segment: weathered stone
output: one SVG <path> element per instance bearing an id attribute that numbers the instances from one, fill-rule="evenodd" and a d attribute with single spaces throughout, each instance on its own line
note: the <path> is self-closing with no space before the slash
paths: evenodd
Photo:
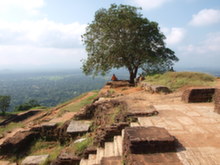
<path id="1" fill-rule="evenodd" d="M 52 161 L 51 165 L 79 165 L 81 159 L 77 156 L 74 155 L 74 154 L 64 151 L 62 152 L 61 152 L 57 159 L 53 162 Z"/>
<path id="2" fill-rule="evenodd" d="M 183 93 L 182 97 L 182 101 L 183 101 L 187 103 L 205 102 L 210 102 L 214 99 L 213 98 L 215 92 L 215 88 L 190 88 L 186 90 Z"/>
<path id="3" fill-rule="evenodd" d="M 121 157 L 117 156 L 118 157 L 113 156 L 115 157 L 103 157 L 101 161 L 101 165 L 122 165 L 122 161 Z"/>
<path id="4" fill-rule="evenodd" d="M 86 140 L 86 138 L 82 138 L 75 140 L 74 143 L 79 143 Z"/>
<path id="5" fill-rule="evenodd" d="M 24 159 L 21 164 L 24 165 L 39 165 L 44 163 L 48 159 L 49 155 L 38 155 L 36 156 L 29 156 Z"/>
<path id="6" fill-rule="evenodd" d="M 220 114 L 220 89 L 216 89 L 215 94 L 214 102 L 215 104 L 215 111 L 214 109 L 215 112 Z"/>
<path id="7" fill-rule="evenodd" d="M 72 134 L 85 133 L 89 131 L 90 123 L 89 121 L 78 121 L 72 120 L 67 128 L 67 133 Z"/>
<path id="8" fill-rule="evenodd" d="M 158 115 L 159 113 L 155 108 L 153 105 L 148 106 L 142 105 L 144 104 L 130 105 L 128 103 L 128 108 L 127 117 L 134 117 L 147 116 L 151 116 Z"/>
<path id="9" fill-rule="evenodd" d="M 125 128 L 123 151 L 125 155 L 126 156 L 130 154 L 144 154 L 149 153 L 168 152 L 175 151 L 176 143 L 176 139 L 168 133 L 168 132 L 165 128 L 161 128 L 152 126 L 153 127 L 129 127 Z"/>
<path id="10" fill-rule="evenodd" d="M 34 132 L 30 131 L 19 131 L 21 132 L 17 132 L 14 136 L 9 138 L 5 141 L 3 143 L 0 147 L 0 151 L 2 155 L 17 153 L 24 152 L 31 143 L 38 138 L 39 138 L 39 133 Z"/>
<path id="11" fill-rule="evenodd" d="M 152 88 L 151 89 L 153 93 L 163 93 L 167 94 L 172 92 L 168 87 L 159 85 L 154 85 L 150 87 Z"/>
<path id="12" fill-rule="evenodd" d="M 96 146 L 104 147 L 104 143 L 108 141 L 113 141 L 114 136 L 121 135 L 122 128 L 123 130 L 124 128 L 129 126 L 129 123 L 127 122 L 119 122 L 121 123 L 116 123 L 113 125 L 112 125 L 105 127 L 101 127 L 97 129 L 95 138 L 94 139 L 94 144 L 98 145 Z"/>
<path id="13" fill-rule="evenodd" d="M 82 156 L 83 154 L 83 158 L 88 159 L 90 153 L 91 154 L 96 154 L 97 152 L 97 148 L 93 146 L 89 146 L 91 147 L 86 148 L 83 153 Z"/>
<path id="14" fill-rule="evenodd" d="M 96 112 L 98 111 L 100 112 L 105 111 L 111 108 L 118 106 L 122 104 L 120 101 L 116 100 L 103 100 L 105 101 L 100 101 L 99 103 L 99 101 L 88 105 L 83 108 L 77 113 L 75 114 L 74 118 L 80 120 L 92 119 L 94 117 Z"/>

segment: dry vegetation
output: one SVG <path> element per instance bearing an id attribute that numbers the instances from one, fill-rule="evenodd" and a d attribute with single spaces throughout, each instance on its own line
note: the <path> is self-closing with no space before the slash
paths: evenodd
<path id="1" fill-rule="evenodd" d="M 145 80 L 151 84 L 162 85 L 164 85 L 168 87 L 172 90 L 174 90 L 187 86 L 187 87 L 194 86 L 211 86 L 215 84 L 216 77 L 213 76 L 208 74 L 196 72 L 168 72 L 164 74 L 156 74 L 151 76 L 147 76 Z"/>

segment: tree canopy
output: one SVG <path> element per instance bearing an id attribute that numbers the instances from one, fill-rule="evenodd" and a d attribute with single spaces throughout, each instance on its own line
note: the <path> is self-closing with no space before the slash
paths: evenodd
<path id="1" fill-rule="evenodd" d="M 133 83 L 137 75 L 138 69 L 143 67 L 149 64 L 158 64 L 158 61 L 162 60 L 172 62 L 169 64 L 173 65 L 173 61 L 178 61 L 178 58 L 175 56 L 173 51 L 165 46 L 164 39 L 165 41 L 165 36 L 161 33 L 159 28 L 158 23 L 149 21 L 147 18 L 143 18 L 142 14 L 138 12 L 139 8 L 133 7 L 133 6 L 112 4 L 109 9 L 102 9 L 98 10 L 95 14 L 95 18 L 92 23 L 88 25 L 86 29 L 86 33 L 82 36 L 84 44 L 85 44 L 88 57 L 83 62 L 83 72 L 88 75 L 91 74 L 96 75 L 101 73 L 103 75 L 111 69 L 114 68 L 119 68 L 123 67 L 129 70 L 130 78 L 130 82 Z"/>
<path id="2" fill-rule="evenodd" d="M 3 115 L 5 115 L 5 113 L 8 109 L 10 105 L 11 97 L 9 96 L 0 96 L 0 110 L 1 110 Z"/>

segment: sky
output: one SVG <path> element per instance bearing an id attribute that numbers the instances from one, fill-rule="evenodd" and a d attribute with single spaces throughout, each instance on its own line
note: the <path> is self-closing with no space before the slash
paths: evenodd
<path id="1" fill-rule="evenodd" d="M 82 64 L 81 60 L 86 58 L 86 52 L 81 40 L 81 36 L 85 31 L 86 26 L 93 21 L 95 12 L 101 8 L 109 8 L 111 3 L 131 5 L 142 8 L 141 13 L 151 21 L 158 22 L 160 29 L 166 36 L 166 46 L 175 51 L 175 55 L 179 58 L 179 62 L 175 64 L 175 68 L 205 68 L 220 69 L 220 0 L 82 0 L 78 1 L 72 0 L 0 0 L 0 70 L 39 69 L 71 69 L 80 68 Z"/>

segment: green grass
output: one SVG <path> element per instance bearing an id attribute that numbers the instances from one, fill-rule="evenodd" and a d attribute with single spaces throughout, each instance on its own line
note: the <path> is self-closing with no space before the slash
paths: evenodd
<path id="1" fill-rule="evenodd" d="M 49 164 L 47 163 L 50 162 L 56 159 L 58 155 L 59 155 L 61 151 L 64 147 L 65 146 L 60 145 L 60 143 L 59 142 L 49 141 L 45 141 L 41 139 L 37 141 L 36 141 L 34 145 L 31 148 L 28 155 L 40 155 L 49 154 L 49 158 L 48 159 L 45 163 L 45 164 Z"/>
<path id="2" fill-rule="evenodd" d="M 216 79 L 217 78 L 213 76 L 205 73 L 193 72 L 169 72 L 162 74 L 158 74 L 150 76 L 147 76 L 145 81 L 151 83 L 149 84 L 158 85 L 164 85 L 168 87 L 172 90 L 175 90 L 185 86 L 189 87 L 192 86 L 210 86 L 214 85 Z"/>
<path id="3" fill-rule="evenodd" d="M 76 154 L 78 155 L 82 154 L 85 149 L 93 144 L 93 138 L 91 137 L 87 137 L 84 141 L 73 144 L 75 145 L 73 146 Z"/>
<path id="4" fill-rule="evenodd" d="M 0 134 L 3 134 L 7 132 L 11 131 L 16 128 L 19 128 L 24 126 L 24 124 L 19 122 L 17 123 L 13 123 L 13 122 L 5 126 L 1 126 L 0 129 Z"/>
<path id="5" fill-rule="evenodd" d="M 96 96 L 97 98 L 98 93 L 96 90 L 93 95 L 88 97 L 87 97 L 79 102 L 77 102 L 74 104 L 68 105 L 62 108 L 60 112 L 62 113 L 62 111 L 67 112 L 76 112 L 80 110 L 80 109 L 86 105 L 90 104 L 90 102 L 91 104 L 93 100 Z"/>

